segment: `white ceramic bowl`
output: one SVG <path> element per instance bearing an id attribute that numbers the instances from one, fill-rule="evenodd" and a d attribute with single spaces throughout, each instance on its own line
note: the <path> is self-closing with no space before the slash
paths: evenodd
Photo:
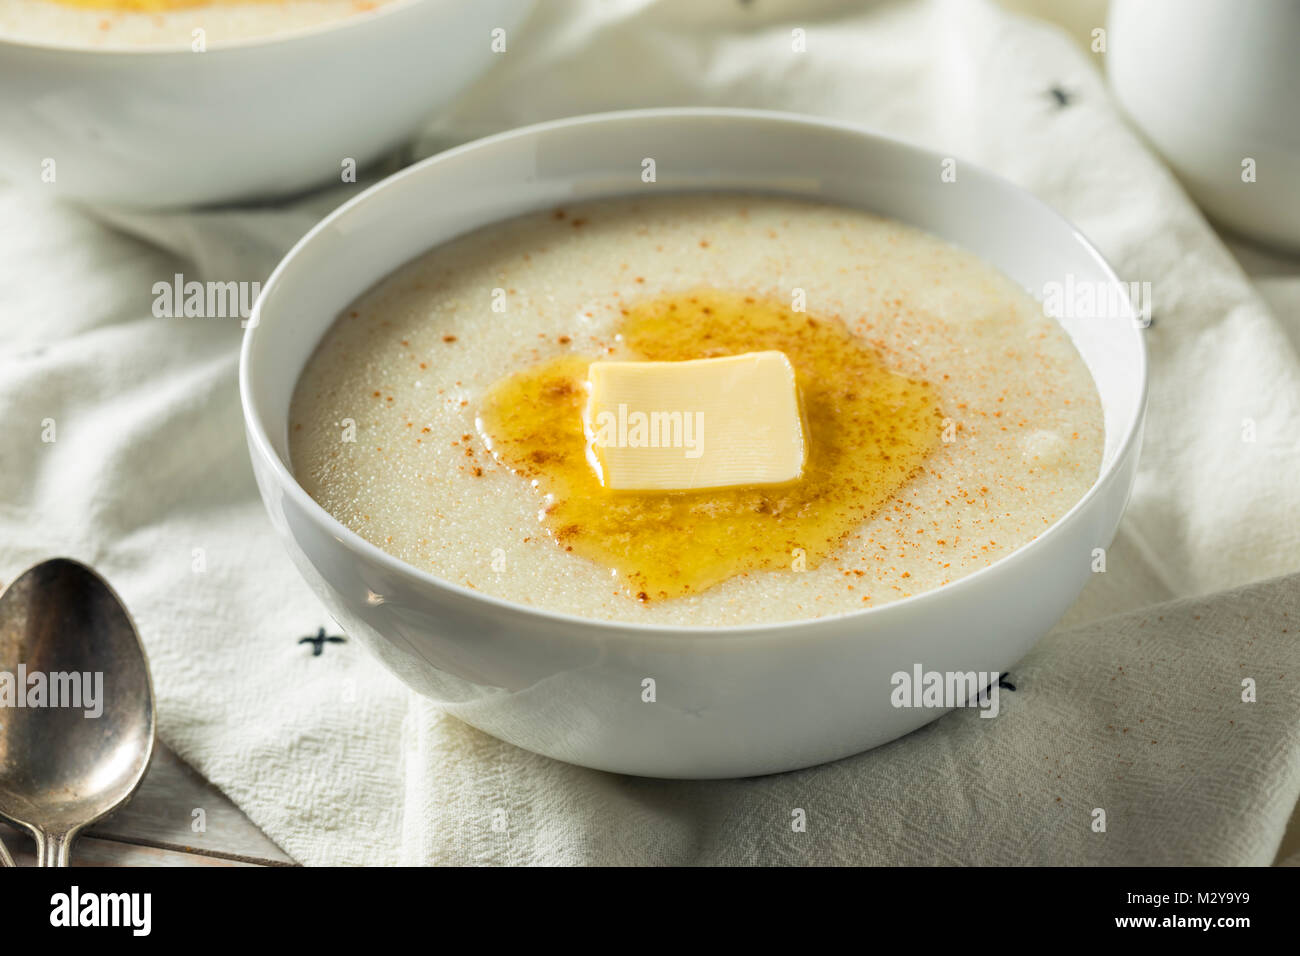
<path id="1" fill-rule="evenodd" d="M 491 29 L 515 27 L 532 0 L 398 0 L 394 3 L 313 29 L 191 52 L 189 46 L 118 50 L 43 45 L 0 39 L 0 174 L 14 183 L 69 198 L 142 207 L 162 207 L 275 197 L 340 178 L 347 157 L 363 165 L 395 146 L 492 64 Z M 54 159 L 55 182 L 43 180 L 44 163 Z"/>
<path id="2" fill-rule="evenodd" d="M 476 727 L 532 751 L 595 768 L 664 777 L 732 777 L 778 772 L 831 760 L 895 739 L 942 714 L 940 710 L 894 709 L 889 676 L 921 662 L 926 670 L 1005 672 L 1057 621 L 1089 579 L 1093 549 L 1109 544 L 1130 493 L 1137 461 L 1146 395 L 1145 351 L 1126 299 L 1118 315 L 1064 323 L 1098 383 L 1107 429 L 1101 475 L 1082 500 L 1037 539 L 994 565 L 937 590 L 873 609 L 830 618 L 758 627 L 686 628 L 602 622 L 526 607 L 448 583 L 389 556 L 334 520 L 294 481 L 288 459 L 288 409 L 296 380 L 322 334 L 350 300 L 403 262 L 459 234 L 506 217 L 584 199 L 636 192 L 739 188 L 792 194 L 859 206 L 911 223 L 974 251 L 1029 289 L 1064 280 L 1115 284 L 1115 276 L 1093 247 L 1063 219 L 1028 193 L 964 164 L 955 183 L 940 182 L 941 157 L 849 125 L 790 115 L 736 110 L 651 110 L 575 118 L 516 130 L 443 153 L 391 177 L 333 213 L 296 245 L 265 285 L 243 345 L 240 387 L 253 466 L 268 511 L 298 567 L 340 624 L 410 686 Z M 651 188 L 639 179 L 644 156 L 657 162 L 658 183 Z M 656 680 L 657 702 L 642 702 L 642 680 Z"/>

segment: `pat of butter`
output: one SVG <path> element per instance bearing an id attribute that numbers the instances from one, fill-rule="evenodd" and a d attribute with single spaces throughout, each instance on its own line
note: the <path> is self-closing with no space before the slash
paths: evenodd
<path id="1" fill-rule="evenodd" d="M 805 460 L 805 443 L 793 367 L 781 351 L 766 351 L 709 359 L 669 362 L 597 361 L 589 366 L 590 397 L 583 415 L 590 458 L 605 487 L 618 490 L 689 490 L 789 482 L 801 476 Z"/>

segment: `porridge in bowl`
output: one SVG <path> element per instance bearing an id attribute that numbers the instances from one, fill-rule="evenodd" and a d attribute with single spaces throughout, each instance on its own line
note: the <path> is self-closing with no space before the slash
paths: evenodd
<path id="1" fill-rule="evenodd" d="M 192 46 L 200 29 L 205 46 L 233 43 L 301 30 L 337 21 L 378 8 L 396 0 L 6 0 L 0 7 L 0 38 L 45 44 L 124 49 L 169 46 Z"/>
<path id="2" fill-rule="evenodd" d="M 823 617 L 874 607 L 941 586 L 989 565 L 1042 533 L 1081 498 L 1097 477 L 1103 448 L 1102 411 L 1093 381 L 1065 331 L 1030 296 L 980 259 L 916 229 L 849 208 L 776 197 L 718 194 L 593 201 L 516 218 L 460 237 L 403 266 L 342 311 L 298 381 L 289 414 L 293 473 L 309 494 L 339 521 L 386 552 L 449 581 L 515 602 L 597 619 L 697 626 L 726 626 Z M 800 449 L 792 470 L 763 473 L 761 448 L 791 448 Z M 665 466 L 651 477 L 610 450 L 631 445 Z M 622 395 L 654 396 L 650 430 Z M 707 452 L 730 479 L 692 480 Z M 605 373 L 625 375 L 627 392 L 603 394 Z M 776 377 L 743 377 L 762 365 Z M 607 397 L 607 421 L 594 410 Z"/>

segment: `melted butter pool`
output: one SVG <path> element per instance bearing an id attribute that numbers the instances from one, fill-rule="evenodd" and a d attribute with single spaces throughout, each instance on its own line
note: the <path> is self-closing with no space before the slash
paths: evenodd
<path id="1" fill-rule="evenodd" d="M 603 488 L 589 462 L 582 418 L 588 364 L 601 356 L 553 358 L 505 378 L 489 391 L 478 414 L 479 429 L 496 458 L 537 490 L 540 520 L 557 546 L 611 569 L 628 597 L 647 603 L 701 592 L 739 574 L 784 569 L 794 574 L 816 566 L 909 480 L 939 441 L 943 417 L 934 388 L 927 382 L 893 372 L 865 341 L 851 333 L 839 320 L 798 312 L 780 302 L 713 289 L 700 289 L 643 300 L 626 308 L 618 328 L 624 350 L 616 357 L 652 361 L 679 361 L 774 349 L 784 352 L 794 367 L 807 431 L 808 454 L 802 479 L 785 485 L 674 492 L 619 492 Z"/>

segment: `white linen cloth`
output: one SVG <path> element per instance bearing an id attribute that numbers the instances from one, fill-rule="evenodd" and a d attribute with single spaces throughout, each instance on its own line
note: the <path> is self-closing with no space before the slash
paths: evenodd
<path id="1" fill-rule="evenodd" d="M 767 778 L 703 783 L 640 780 L 580 769 L 526 753 L 471 729 L 409 693 L 355 643 L 329 644 L 318 657 L 296 640 L 332 623 L 292 568 L 264 516 L 247 461 L 237 394 L 238 320 L 153 317 L 153 284 L 178 272 L 201 281 L 262 280 L 294 239 L 359 186 L 342 186 L 284 205 L 159 215 L 85 210 L 0 186 L 0 410 L 8 437 L 0 448 L 0 578 L 59 553 L 99 567 L 128 601 L 152 657 L 162 737 L 302 863 L 1271 863 L 1300 790 L 1300 373 L 1297 272 L 1284 258 L 1269 282 L 1273 311 L 1173 179 L 1120 118 L 1093 63 L 1059 31 L 978 0 L 870 5 L 547 0 L 511 38 L 499 64 L 420 140 L 424 151 L 525 122 L 612 108 L 704 104 L 780 108 L 860 121 L 995 170 L 1040 195 L 1082 228 L 1126 279 L 1153 283 L 1150 420 L 1134 499 L 1107 562 L 1059 628 L 1011 673 L 999 720 L 959 711 L 889 746 L 820 768 Z M 1242 677 L 1257 680 L 1258 703 L 1241 702 Z M 807 811 L 807 832 L 791 831 L 793 809 Z M 1107 832 L 1092 832 L 1093 809 L 1106 810 Z M 791 49 L 794 29 L 805 30 L 806 52 Z M 1255 422 L 1256 442 L 1242 441 L 1244 419 Z"/>

